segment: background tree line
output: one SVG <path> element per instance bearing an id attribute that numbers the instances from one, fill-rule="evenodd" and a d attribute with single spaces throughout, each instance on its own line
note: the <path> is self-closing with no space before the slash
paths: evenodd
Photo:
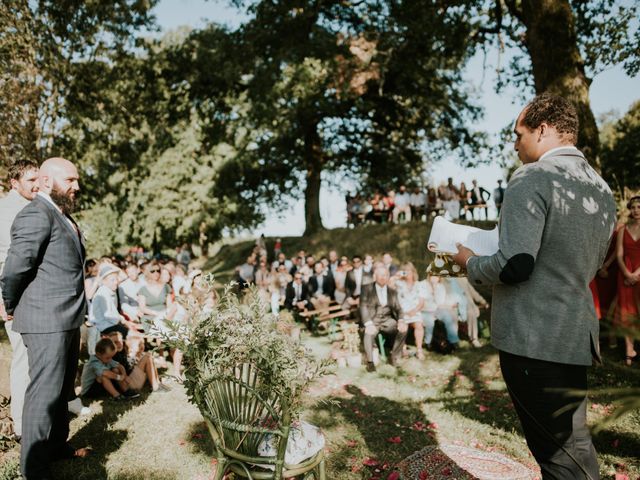
<path id="1" fill-rule="evenodd" d="M 6 0 L 0 7 L 0 123 L 0 164 L 22 157 L 43 159 L 54 154 L 65 156 L 81 165 L 84 183 L 82 220 L 94 250 L 104 252 L 132 243 L 161 247 L 186 242 L 206 244 L 227 232 L 258 225 L 270 208 L 282 208 L 291 198 L 304 198 L 307 234 L 322 229 L 319 198 L 321 182 L 329 176 L 350 177 L 368 190 L 381 183 L 403 182 L 419 176 L 428 163 L 452 152 L 471 165 L 488 149 L 495 155 L 498 145 L 473 126 L 482 114 L 461 74 L 475 52 L 514 48 L 521 52 L 501 71 L 495 89 L 517 84 L 524 97 L 547 90 L 567 96 L 577 104 L 581 119 L 580 145 L 612 184 L 623 191 L 640 187 L 638 164 L 638 104 L 619 122 L 609 122 L 600 134 L 589 103 L 589 78 L 610 65 L 622 63 L 629 75 L 638 75 L 640 38 L 634 3 L 620 0 L 466 0 L 414 2 L 395 0 L 332 0 L 232 1 L 247 20 L 233 31 L 216 24 L 176 31 L 157 39 L 152 11 L 157 0 L 118 0 L 110 2 Z"/>

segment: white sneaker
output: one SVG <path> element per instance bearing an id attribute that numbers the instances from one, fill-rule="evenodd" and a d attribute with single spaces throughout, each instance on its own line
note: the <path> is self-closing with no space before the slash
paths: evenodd
<path id="1" fill-rule="evenodd" d="M 482 346 L 478 339 L 476 339 L 471 342 L 473 346 L 473 347 L 477 348 L 481 348 Z"/>
<path id="2" fill-rule="evenodd" d="M 81 402 L 80 398 L 76 398 L 68 403 L 68 411 L 78 416 L 83 416 L 91 414 L 91 409 L 89 407 L 83 406 L 82 402 Z"/>

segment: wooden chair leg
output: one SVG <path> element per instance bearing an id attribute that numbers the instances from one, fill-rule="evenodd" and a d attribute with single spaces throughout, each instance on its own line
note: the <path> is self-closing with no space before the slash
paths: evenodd
<path id="1" fill-rule="evenodd" d="M 317 468 L 318 470 L 318 480 L 325 480 L 327 479 L 326 474 L 326 468 L 325 459 L 323 459 L 319 464 Z"/>

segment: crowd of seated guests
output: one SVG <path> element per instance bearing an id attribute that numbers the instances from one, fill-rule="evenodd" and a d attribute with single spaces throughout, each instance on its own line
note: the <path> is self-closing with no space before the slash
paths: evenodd
<path id="1" fill-rule="evenodd" d="M 478 184 L 476 180 L 472 180 L 472 185 L 469 189 L 462 181 L 459 186 L 454 185 L 453 179 L 449 178 L 447 182 L 443 182 L 436 188 L 432 187 L 424 188 L 417 186 L 410 190 L 404 185 L 399 185 L 397 191 L 393 189 L 388 190 L 380 189 L 376 190 L 370 198 L 360 193 L 346 196 L 347 212 L 347 225 L 356 226 L 361 223 L 370 222 L 384 223 L 389 222 L 398 223 L 402 221 L 425 220 L 434 215 L 446 215 L 452 220 L 467 219 L 470 213 L 471 219 L 476 219 L 476 211 L 479 220 L 481 211 L 484 211 L 484 218 L 488 220 L 488 199 L 493 198 L 497 213 L 499 215 L 505 188 L 502 185 L 502 180 L 498 180 L 498 185 L 493 194 Z"/>
<path id="2" fill-rule="evenodd" d="M 242 265 L 236 269 L 236 279 L 242 289 L 254 284 L 265 303 L 270 304 L 272 313 L 277 315 L 282 308 L 302 316 L 327 312 L 330 305 L 336 305 L 364 328 L 363 339 L 368 368 L 372 369 L 374 341 L 378 334 L 392 338 L 388 344 L 392 346 L 391 359 L 394 363 L 410 353 L 405 343 L 408 332 L 412 330 L 415 343 L 415 353 L 418 359 L 424 359 L 423 347 L 432 348 L 434 328 L 438 319 L 446 333 L 444 340 L 448 351 L 455 349 L 459 342 L 459 326 L 464 323 L 471 346 L 480 347 L 478 323 L 481 308 L 488 308 L 488 304 L 465 278 L 444 278 L 432 276 L 421 280 L 415 267 L 410 262 L 398 267 L 390 253 L 384 253 L 378 260 L 370 255 L 339 256 L 336 250 L 330 250 L 326 256 L 315 256 L 301 249 L 289 259 L 279 244 L 274 253 L 275 260 L 269 261 L 264 249 L 258 244 Z"/>
<path id="3" fill-rule="evenodd" d="M 167 321 L 180 322 L 186 317 L 186 311 L 176 299 L 191 295 L 214 296 L 196 287 L 196 283 L 202 272 L 196 269 L 189 269 L 190 255 L 185 254 L 185 248 L 179 248 L 177 261 L 148 259 L 143 256 L 107 257 L 86 262 L 85 292 L 89 303 L 88 317 L 83 328 L 83 337 L 89 359 L 83 366 L 81 393 L 83 397 L 109 396 L 117 400 L 135 398 L 142 387 L 148 382 L 152 392 L 164 392 L 170 389 L 159 380 L 158 368 L 167 368 L 166 352 L 172 363 L 172 376 L 178 383 L 182 381 L 181 352 L 174 349 L 164 352 L 160 335 L 168 330 Z M 198 303 L 204 305 L 214 303 L 216 298 L 197 298 Z M 154 353 L 147 351 L 149 344 L 155 345 Z"/>

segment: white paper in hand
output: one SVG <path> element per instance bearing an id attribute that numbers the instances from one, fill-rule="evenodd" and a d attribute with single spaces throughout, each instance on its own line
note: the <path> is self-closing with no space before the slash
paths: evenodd
<path id="1" fill-rule="evenodd" d="M 492 230 L 483 230 L 475 227 L 453 223 L 448 221 L 442 216 L 437 216 L 434 220 L 428 242 L 428 250 L 438 253 L 453 254 L 457 253 L 457 249 L 456 244 L 459 243 L 470 249 L 477 255 L 482 256 L 493 255 L 498 251 L 499 245 L 499 235 L 497 226 Z"/>

